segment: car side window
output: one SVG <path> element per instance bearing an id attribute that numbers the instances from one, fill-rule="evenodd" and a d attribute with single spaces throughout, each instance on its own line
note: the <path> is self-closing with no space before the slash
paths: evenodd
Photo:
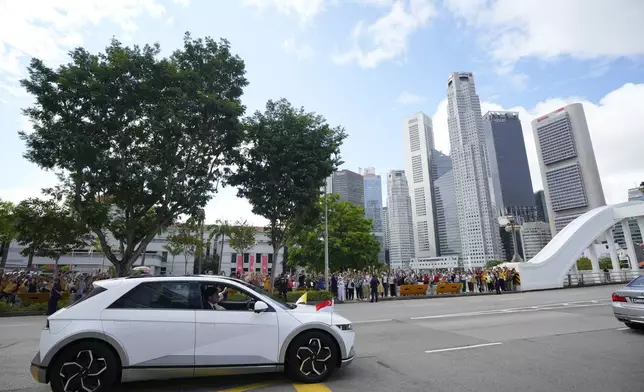
<path id="1" fill-rule="evenodd" d="M 252 311 L 254 304 L 257 300 L 257 299 L 249 293 L 235 286 L 223 283 L 201 283 L 201 292 L 203 301 L 203 309 L 208 310 L 212 310 L 221 307 L 227 311 Z M 218 306 L 213 307 L 214 303 Z"/>
<path id="2" fill-rule="evenodd" d="M 191 304 L 190 295 L 191 282 L 146 282 L 138 285 L 113 303 L 109 308 L 130 309 L 175 309 L 182 310 L 195 309 Z"/>

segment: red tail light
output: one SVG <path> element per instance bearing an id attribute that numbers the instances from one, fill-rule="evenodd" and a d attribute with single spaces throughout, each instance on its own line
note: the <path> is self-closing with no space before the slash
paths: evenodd
<path id="1" fill-rule="evenodd" d="M 612 296 L 612 302 L 627 302 L 626 298 L 615 293 L 613 293 Z"/>

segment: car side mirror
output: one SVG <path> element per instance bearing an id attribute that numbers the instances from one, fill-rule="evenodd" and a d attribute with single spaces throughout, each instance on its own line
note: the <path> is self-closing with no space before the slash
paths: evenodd
<path id="1" fill-rule="evenodd" d="M 254 305 L 254 312 L 257 313 L 261 313 L 266 311 L 267 309 L 268 311 L 268 306 L 265 302 L 261 301 L 257 301 Z"/>

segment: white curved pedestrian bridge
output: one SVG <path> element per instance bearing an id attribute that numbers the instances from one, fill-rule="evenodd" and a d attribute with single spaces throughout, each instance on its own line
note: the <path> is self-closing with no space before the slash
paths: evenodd
<path id="1" fill-rule="evenodd" d="M 624 231 L 628 254 L 632 270 L 636 272 L 639 268 L 628 220 L 636 219 L 641 233 L 644 235 L 644 201 L 633 201 L 596 208 L 580 216 L 565 227 L 534 257 L 527 262 L 518 264 L 521 280 L 521 290 L 532 290 L 563 287 L 564 279 L 574 265 L 577 259 L 586 251 L 591 261 L 594 274 L 600 272 L 597 252 L 594 245 L 605 241 L 608 246 L 614 271 L 620 270 L 619 260 L 614 244 L 612 229 L 614 225 L 621 223 Z"/>

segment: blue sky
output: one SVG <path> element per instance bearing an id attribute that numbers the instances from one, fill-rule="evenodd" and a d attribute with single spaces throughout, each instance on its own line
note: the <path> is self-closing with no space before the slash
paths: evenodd
<path id="1" fill-rule="evenodd" d="M 188 30 L 195 36 L 225 37 L 246 62 L 249 82 L 243 98 L 249 112 L 262 108 L 266 100 L 285 97 L 294 104 L 324 115 L 330 124 L 344 126 L 349 135 L 342 149 L 346 169 L 374 166 L 380 174 L 404 167 L 402 118 L 421 110 L 433 117 L 437 148 L 449 151 L 445 106 L 445 83 L 450 71 L 473 71 L 484 111 L 507 109 L 521 112 L 534 189 L 541 189 L 530 119 L 576 100 L 584 103 L 608 203 L 624 201 L 627 189 L 644 180 L 644 161 L 639 157 L 644 136 L 644 32 L 644 0 L 558 0 L 138 0 L 85 1 L 75 0 L 0 2 L 0 135 L 2 179 L 0 198 L 16 201 L 39 194 L 40 187 L 51 185 L 55 179 L 21 158 L 23 147 L 16 131 L 29 128 L 20 112 L 32 101 L 17 85 L 31 56 L 41 57 L 53 65 L 66 60 L 65 52 L 80 44 L 95 52 L 103 49 L 113 35 L 127 44 L 160 42 L 165 55 L 181 44 L 183 33 Z M 262 220 L 252 215 L 246 201 L 235 198 L 233 189 L 226 189 L 216 196 L 207 209 L 208 220 L 245 218 L 259 224 Z"/>

